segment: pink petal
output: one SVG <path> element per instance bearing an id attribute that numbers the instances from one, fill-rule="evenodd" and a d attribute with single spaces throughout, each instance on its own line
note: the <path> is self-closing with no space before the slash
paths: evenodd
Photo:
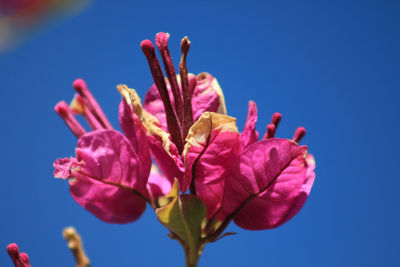
<path id="1" fill-rule="evenodd" d="M 193 93 L 192 100 L 192 106 L 194 121 L 197 121 L 203 113 L 207 111 L 214 112 L 222 114 L 227 114 L 226 109 L 224 97 L 223 93 L 216 79 L 208 73 L 202 73 L 196 76 L 197 82 L 196 86 Z"/>
<path id="2" fill-rule="evenodd" d="M 82 206 L 99 218 L 107 222 L 118 223 L 123 223 L 130 222 L 137 219 L 143 212 L 145 208 L 145 199 L 148 195 L 146 187 L 150 166 L 148 170 L 143 167 L 131 143 L 125 136 L 114 130 L 97 130 L 84 135 L 78 141 L 78 146 L 76 150 L 77 158 L 65 159 L 60 159 L 55 162 L 56 172 L 61 178 L 76 178 L 70 180 L 70 191 L 73 198 Z M 80 168 L 71 168 L 78 163 Z"/>
<path id="3" fill-rule="evenodd" d="M 298 212 L 304 203 L 311 189 L 314 180 L 313 165 L 307 162 L 305 158 L 307 148 L 304 146 L 300 147 L 296 143 L 289 140 L 273 138 L 259 142 L 248 147 L 241 155 L 236 169 L 232 171 L 232 175 L 228 179 L 224 198 L 223 207 L 225 214 L 230 214 L 238 212 L 234 219 L 235 223 L 243 228 L 252 230 L 269 229 L 277 227 L 289 220 Z"/>
<path id="4" fill-rule="evenodd" d="M 139 119 L 134 113 L 131 108 L 127 103 L 125 99 L 122 99 L 119 108 L 119 119 L 121 128 L 125 136 L 129 140 L 137 155 L 140 161 L 143 170 L 148 171 L 148 173 L 143 173 L 143 176 L 148 176 L 152 165 L 149 148 L 149 145 L 147 141 L 146 130 Z"/>
<path id="5" fill-rule="evenodd" d="M 255 102 L 251 101 L 249 102 L 248 113 L 246 123 L 243 131 L 240 136 L 240 141 L 244 150 L 246 148 L 250 145 L 257 142 L 259 137 L 259 133 L 257 132 L 255 128 L 255 123 L 256 125 L 258 115 L 257 114 L 257 107 Z"/>
<path id="6" fill-rule="evenodd" d="M 167 152 L 162 142 L 153 136 L 148 136 L 151 154 L 155 162 L 163 174 L 172 185 L 176 177 L 179 182 L 180 187 L 183 181 L 184 166 L 181 158 L 175 145 L 171 142 Z"/>
<path id="7" fill-rule="evenodd" d="M 208 218 L 212 217 L 217 210 L 221 205 L 225 181 L 228 172 L 239 153 L 240 146 L 239 139 L 239 135 L 235 123 L 235 118 L 220 114 L 207 112 L 193 125 L 189 132 L 184 154 L 186 167 L 185 178 L 185 187 L 182 191 L 186 191 L 192 181 L 194 181 L 196 195 L 206 204 L 208 211 Z"/>
<path id="8" fill-rule="evenodd" d="M 147 187 L 149 194 L 153 200 L 155 200 L 160 197 L 163 196 L 167 195 L 171 190 L 172 186 L 171 182 L 163 175 L 161 174 L 155 166 L 153 166 L 148 180 Z"/>
<path id="9" fill-rule="evenodd" d="M 140 119 L 141 125 L 145 129 L 147 142 L 154 160 L 162 172 L 169 181 L 173 183 L 175 177 L 181 182 L 182 180 L 184 167 L 176 146 L 171 140 L 170 136 L 167 132 L 160 128 L 160 124 L 157 119 L 157 118 L 142 108 L 141 101 L 135 90 L 131 89 L 124 85 L 120 85 L 118 88 L 124 98 L 134 112 L 136 116 L 132 116 L 135 126 L 140 126 L 139 122 L 134 121 L 136 118 Z M 122 121 L 121 125 L 129 137 L 131 134 L 132 130 L 125 128 L 131 124 L 129 116 L 124 115 L 125 110 L 120 117 Z"/>
<path id="10" fill-rule="evenodd" d="M 144 211 L 146 206 L 145 200 L 140 197 L 131 190 L 130 189 L 102 183 L 95 182 L 88 182 L 78 179 L 70 182 L 70 192 L 75 201 L 90 212 L 103 221 L 110 223 L 126 223 L 134 221 L 139 218 Z"/>
<path id="11" fill-rule="evenodd" d="M 82 161 L 86 164 L 77 172 L 73 172 L 74 175 L 79 174 L 99 181 L 104 183 L 113 184 L 137 190 L 143 194 L 146 192 L 145 187 L 149 170 L 144 169 L 141 165 L 138 156 L 127 138 L 115 130 L 97 130 L 89 133 L 81 137 L 78 141 L 78 146 L 76 150 L 78 161 Z"/>

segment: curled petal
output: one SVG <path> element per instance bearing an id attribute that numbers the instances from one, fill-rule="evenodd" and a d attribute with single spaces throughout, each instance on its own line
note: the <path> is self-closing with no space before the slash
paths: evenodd
<path id="1" fill-rule="evenodd" d="M 257 107 L 255 102 L 251 101 L 249 103 L 248 109 L 248 113 L 247 118 L 244 129 L 240 136 L 240 141 L 244 150 L 246 148 L 250 145 L 257 142 L 259 137 L 259 133 L 257 132 L 255 128 L 255 123 L 256 125 L 258 115 L 257 114 Z"/>
<path id="2" fill-rule="evenodd" d="M 57 159 L 53 164 L 54 168 L 55 168 L 54 173 L 54 177 L 63 179 L 72 178 L 72 171 L 78 169 L 79 167 L 84 165 L 84 163 L 82 162 L 78 162 L 77 158 L 71 157 L 70 158 L 66 158 L 60 159 L 62 158 Z"/>
<path id="3" fill-rule="evenodd" d="M 89 181 L 85 181 L 78 179 L 70 180 L 70 192 L 75 201 L 90 212 L 103 221 L 110 223 L 126 223 L 134 221 L 139 218 L 145 209 L 146 202 L 136 193 L 129 189 L 113 185 L 103 183 L 89 179 Z"/>
<path id="4" fill-rule="evenodd" d="M 181 183 L 183 175 L 183 164 L 178 151 L 174 143 L 170 141 L 170 134 L 163 130 L 158 119 L 144 109 L 142 108 L 141 101 L 135 90 L 131 89 L 124 85 L 121 85 L 117 87 L 126 101 L 132 108 L 133 111 L 141 122 L 146 132 L 149 148 L 154 159 L 161 171 L 170 182 L 173 183 L 175 177 Z"/>
<path id="5" fill-rule="evenodd" d="M 143 173 L 143 176 L 148 176 L 150 171 L 152 162 L 151 161 L 150 153 L 146 135 L 146 130 L 141 122 L 137 116 L 133 111 L 131 106 L 123 99 L 120 104 L 119 109 L 119 119 L 121 128 L 125 135 L 132 145 L 140 161 L 142 167 L 147 173 Z"/>
<path id="6" fill-rule="evenodd" d="M 289 220 L 299 211 L 309 194 L 314 179 L 313 168 L 310 162 L 306 161 L 306 146 L 301 146 L 289 140 L 273 138 L 256 143 L 248 147 L 241 155 L 236 169 L 233 170 L 228 180 L 224 197 L 223 207 L 225 214 L 233 214 L 235 223 L 243 228 L 252 230 L 269 229 L 277 227 Z"/>
<path id="7" fill-rule="evenodd" d="M 208 217 L 211 217 L 221 205 L 226 175 L 239 153 L 240 145 L 238 132 L 235 118 L 216 113 L 206 112 L 199 119 L 190 129 L 186 141 L 185 149 L 183 154 L 186 168 L 184 183 L 185 187 L 182 191 L 186 191 L 190 184 L 194 182 L 196 195 L 205 203 L 208 209 Z"/>

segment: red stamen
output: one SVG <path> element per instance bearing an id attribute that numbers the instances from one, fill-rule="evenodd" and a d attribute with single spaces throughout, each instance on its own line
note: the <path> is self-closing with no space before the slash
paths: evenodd
<path id="1" fill-rule="evenodd" d="M 177 115 L 180 123 L 182 120 L 183 106 L 181 94 L 177 79 L 175 70 L 170 53 L 168 48 L 168 44 L 169 34 L 161 32 L 156 35 L 156 44 L 160 52 L 164 65 L 174 98 L 175 102 L 175 111 Z"/>
<path id="2" fill-rule="evenodd" d="M 11 259 L 16 267 L 31 267 L 29 260 L 29 256 L 25 253 L 24 252 L 20 253 L 19 249 L 17 244 L 13 243 L 12 243 L 7 246 L 7 251 Z"/>
<path id="3" fill-rule="evenodd" d="M 280 113 L 277 112 L 273 114 L 271 121 L 272 124 L 274 124 L 275 128 L 278 128 L 278 126 L 281 120 L 282 116 Z"/>
<path id="4" fill-rule="evenodd" d="M 306 129 L 303 127 L 298 127 L 295 132 L 294 136 L 292 140 L 297 143 L 299 143 L 304 137 L 306 133 Z"/>
<path id="5" fill-rule="evenodd" d="M 196 85 L 194 81 L 195 80 L 191 79 L 191 85 L 189 82 L 187 68 L 186 59 L 190 46 L 190 42 L 188 38 L 184 37 L 181 42 L 181 49 L 182 53 L 179 67 L 181 80 L 181 84 L 184 104 L 183 132 L 183 135 L 186 137 L 189 129 L 193 123 L 192 105 L 191 100 L 193 90 Z"/>
<path id="6" fill-rule="evenodd" d="M 264 137 L 263 138 L 263 139 L 267 139 L 274 138 L 276 132 L 276 128 L 274 124 L 270 123 L 272 124 L 267 125 L 266 129 L 266 133 Z"/>
<path id="7" fill-rule="evenodd" d="M 55 110 L 64 121 L 76 137 L 79 138 L 87 132 L 84 129 L 80 124 L 75 118 L 70 110 L 68 105 L 66 102 L 62 101 L 58 103 L 57 103 L 55 107 Z"/>
<path id="8" fill-rule="evenodd" d="M 171 134 L 171 140 L 175 143 L 180 153 L 183 149 L 183 141 L 180 126 L 176 115 L 172 107 L 164 77 L 160 64 L 156 56 L 154 46 L 150 40 L 144 40 L 141 44 L 142 50 L 146 57 L 156 86 L 164 105 L 169 133 Z"/>
<path id="9" fill-rule="evenodd" d="M 111 124 L 108 120 L 97 101 L 95 99 L 87 87 L 87 86 L 83 79 L 76 79 L 73 83 L 74 88 L 82 97 L 84 99 L 85 105 L 92 113 L 103 126 L 104 128 L 109 129 L 113 129 L 112 125 Z"/>

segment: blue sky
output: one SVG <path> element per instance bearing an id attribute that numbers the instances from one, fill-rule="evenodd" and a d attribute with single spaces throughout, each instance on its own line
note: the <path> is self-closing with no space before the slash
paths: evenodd
<path id="1" fill-rule="evenodd" d="M 158 222 L 150 207 L 139 221 L 125 225 L 110 225 L 100 221 L 73 201 L 69 194 L 67 182 L 52 178 L 52 163 L 56 158 L 73 155 L 76 140 L 52 109 L 59 100 L 70 101 L 73 95 L 72 81 L 80 77 L 85 79 L 114 126 L 118 125 L 117 109 L 120 98 L 115 86 L 122 82 L 136 89 L 143 98 L 152 81 L 148 67 L 139 45 L 142 39 L 153 39 L 156 32 L 165 31 L 171 33 L 170 48 L 176 63 L 179 58 L 181 37 L 188 35 L 192 43 L 188 59 L 189 71 L 195 73 L 207 71 L 216 77 L 224 91 L 229 115 L 237 117 L 239 128 L 243 127 L 246 117 L 248 100 L 255 100 L 258 105 L 259 119 L 257 126 L 262 135 L 273 112 L 284 114 L 277 136 L 291 138 L 297 126 L 304 126 L 308 131 L 303 142 L 316 157 L 317 177 L 307 204 L 294 219 L 277 229 L 264 231 L 246 231 L 232 225 L 227 229 L 238 233 L 206 247 L 198 266 L 397 266 L 398 262 L 400 216 L 398 194 L 399 181 L 398 168 L 400 97 L 400 4 L 395 1 L 219 1 L 147 1 L 139 3 L 120 1 L 95 1 L 79 15 L 47 26 L 18 48 L 0 55 L 0 105 L 2 185 L 0 189 L 0 266 L 12 266 L 5 249 L 8 243 L 17 242 L 22 250 L 28 252 L 33 266 L 73 266 L 73 259 L 61 235 L 63 227 L 73 225 L 81 232 L 87 252 L 94 266 L 184 266 L 183 252 L 177 243 L 166 236 L 167 232 Z"/>

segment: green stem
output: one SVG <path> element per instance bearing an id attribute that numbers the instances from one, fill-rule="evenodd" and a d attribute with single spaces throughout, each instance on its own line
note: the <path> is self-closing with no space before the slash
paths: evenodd
<path id="1" fill-rule="evenodd" d="M 191 252 L 191 250 L 190 248 L 185 246 L 184 248 L 185 256 L 186 267 L 197 267 L 197 265 L 199 258 L 199 254 L 197 250 L 195 253 Z M 194 256 L 195 255 L 197 256 Z"/>

